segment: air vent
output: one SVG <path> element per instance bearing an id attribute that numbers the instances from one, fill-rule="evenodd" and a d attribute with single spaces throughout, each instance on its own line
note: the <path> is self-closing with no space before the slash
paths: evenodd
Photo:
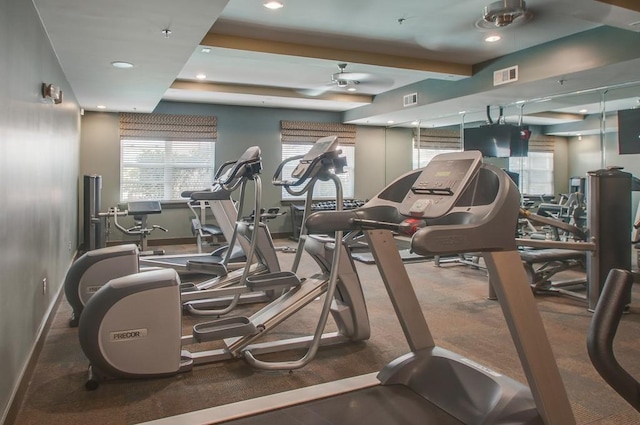
<path id="1" fill-rule="evenodd" d="M 493 85 L 496 86 L 517 81 L 518 79 L 518 65 L 495 71 L 494 72 Z"/>
<path id="2" fill-rule="evenodd" d="M 417 93 L 413 93 L 411 94 L 405 95 L 403 98 L 403 106 L 406 107 L 418 104 L 417 99 Z"/>

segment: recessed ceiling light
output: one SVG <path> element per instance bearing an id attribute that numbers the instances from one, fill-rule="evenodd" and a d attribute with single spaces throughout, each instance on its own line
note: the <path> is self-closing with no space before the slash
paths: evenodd
<path id="1" fill-rule="evenodd" d="M 414 121 L 410 124 L 415 125 L 419 125 L 419 121 Z"/>
<path id="2" fill-rule="evenodd" d="M 131 63 L 123 61 L 115 61 L 111 62 L 111 64 L 113 67 L 121 69 L 129 69 L 133 67 L 134 65 Z"/>
<path id="3" fill-rule="evenodd" d="M 106 106 L 104 105 L 97 105 L 97 107 L 96 105 L 97 109 L 106 109 Z"/>
<path id="4" fill-rule="evenodd" d="M 205 74 L 204 73 L 200 73 L 195 76 L 196 79 L 203 80 L 207 78 Z"/>
<path id="5" fill-rule="evenodd" d="M 388 119 L 387 124 L 392 124 L 396 121 L 392 120 L 389 120 Z"/>
<path id="6" fill-rule="evenodd" d="M 583 113 L 583 114 L 588 112 L 588 110 L 586 109 L 582 109 L 577 112 L 582 113 Z"/>
<path id="7" fill-rule="evenodd" d="M 485 41 L 490 43 L 499 41 L 501 38 L 501 36 L 497 35 L 493 35 L 485 38 Z"/>
<path id="8" fill-rule="evenodd" d="M 346 90 L 350 92 L 355 92 L 357 89 L 354 87 L 350 87 Z"/>
<path id="9" fill-rule="evenodd" d="M 207 47 L 203 48 L 201 50 L 202 53 L 210 53 L 211 51 L 211 49 Z"/>
<path id="10" fill-rule="evenodd" d="M 268 1 L 263 4 L 266 8 L 274 10 L 284 7 L 284 5 L 282 2 L 278 1 Z"/>

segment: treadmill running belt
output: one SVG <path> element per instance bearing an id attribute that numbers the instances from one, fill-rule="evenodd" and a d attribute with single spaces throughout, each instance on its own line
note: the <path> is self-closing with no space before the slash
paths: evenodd
<path id="1" fill-rule="evenodd" d="M 202 255 L 198 256 L 188 255 L 183 256 L 161 256 L 156 258 L 150 259 L 146 258 L 142 259 L 143 262 L 148 263 L 173 264 L 173 265 L 184 266 L 186 267 L 188 261 L 196 261 L 205 263 L 212 264 L 222 263 L 223 259 L 221 256 L 211 255 Z"/>
<path id="2" fill-rule="evenodd" d="M 363 424 L 372 425 L 398 425 L 402 424 L 441 425 L 457 425 L 464 424 L 426 400 L 405 386 L 397 385 L 377 386 L 367 388 L 280 409 L 223 423 L 231 425 L 256 425 L 260 424 L 297 425 Z"/>
<path id="3" fill-rule="evenodd" d="M 404 262 L 420 262 L 427 261 L 433 258 L 433 256 L 423 256 L 413 253 L 408 249 L 399 250 L 401 257 Z M 370 251 L 362 252 L 352 252 L 352 258 L 357 261 L 367 264 L 375 264 L 375 260 L 373 259 L 373 255 Z"/>

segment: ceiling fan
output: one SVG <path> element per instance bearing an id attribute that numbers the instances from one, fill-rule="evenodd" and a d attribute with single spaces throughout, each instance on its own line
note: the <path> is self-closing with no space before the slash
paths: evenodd
<path id="1" fill-rule="evenodd" d="M 300 90 L 301 93 L 310 96 L 319 96 L 331 90 L 342 90 L 352 92 L 356 92 L 361 90 L 374 91 L 390 87 L 393 83 L 393 79 L 368 73 L 358 72 L 351 72 L 346 70 L 348 63 L 337 63 L 339 71 L 331 75 L 331 80 L 327 83 L 319 87 L 308 89 L 304 89 Z"/>

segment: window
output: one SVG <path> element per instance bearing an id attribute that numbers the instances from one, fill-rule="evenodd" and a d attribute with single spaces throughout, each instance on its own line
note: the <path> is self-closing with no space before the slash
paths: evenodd
<path id="1" fill-rule="evenodd" d="M 530 151 L 527 157 L 515 157 L 509 158 L 509 171 L 514 172 L 519 174 L 520 188 L 521 193 L 526 194 L 536 194 L 538 195 L 555 193 L 553 181 L 554 173 L 553 167 L 554 163 L 554 152 L 546 152 Z"/>
<path id="2" fill-rule="evenodd" d="M 181 193 L 187 190 L 200 190 L 210 186 L 214 178 L 215 170 L 216 117 L 210 116 L 122 113 L 120 119 L 121 156 L 120 161 L 120 202 L 150 199 L 166 201 L 182 200 Z"/>
<path id="3" fill-rule="evenodd" d="M 343 198 L 345 199 L 354 197 L 354 181 L 355 145 L 339 146 L 347 160 L 347 166 L 344 170 L 345 172 L 337 175 L 342 182 Z M 335 186 L 333 181 L 319 181 L 315 184 L 314 193 L 314 199 L 335 199 L 336 195 Z M 306 154 L 311 148 L 312 144 L 306 143 L 287 143 L 282 145 L 282 160 L 295 156 Z M 283 179 L 290 179 L 291 174 L 295 168 L 297 161 L 292 161 L 283 168 Z M 306 195 L 298 196 L 290 195 L 283 187 L 282 192 L 282 199 L 292 200 L 295 199 L 304 199 Z"/>
<path id="4" fill-rule="evenodd" d="M 414 143 L 413 152 L 413 156 L 412 169 L 415 169 L 424 167 L 437 155 L 442 153 L 457 152 L 462 151 L 460 149 L 429 148 L 427 147 L 417 148 Z"/>
<path id="5" fill-rule="evenodd" d="M 327 136 L 337 136 L 342 155 L 346 157 L 347 163 L 343 173 L 337 174 L 342 183 L 343 198 L 347 199 L 355 197 L 355 144 L 357 127 L 354 125 L 330 122 L 290 121 L 282 120 L 281 124 L 282 160 L 307 153 L 318 139 Z M 319 181 L 315 184 L 313 199 L 335 199 L 336 195 L 334 182 L 330 181 L 325 182 Z M 282 178 L 286 180 L 291 178 L 291 173 L 298 162 L 292 161 L 283 169 Z M 282 200 L 305 199 L 306 194 L 301 196 L 292 196 L 283 187 L 282 192 Z"/>
<path id="6" fill-rule="evenodd" d="M 209 142 L 181 141 L 129 140 L 122 139 L 121 144 L 121 153 L 120 198 L 121 202 L 150 199 L 157 200 L 180 200 L 182 192 L 188 190 L 197 190 L 208 188 L 212 183 L 215 172 L 215 143 Z"/>
<path id="7" fill-rule="evenodd" d="M 435 156 L 442 153 L 457 152 L 462 151 L 460 142 L 459 131 L 446 129 L 422 128 L 414 128 L 413 132 L 412 169 L 425 167 Z M 420 142 L 418 145 L 418 139 Z"/>

